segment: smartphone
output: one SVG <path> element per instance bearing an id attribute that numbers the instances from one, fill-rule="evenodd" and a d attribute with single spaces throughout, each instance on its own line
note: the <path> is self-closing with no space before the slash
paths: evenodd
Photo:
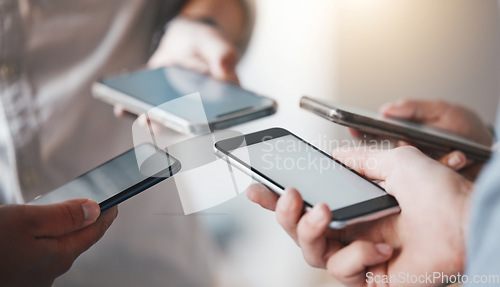
<path id="1" fill-rule="evenodd" d="M 329 227 L 337 229 L 360 222 L 368 221 L 399 212 L 400 208 L 396 200 L 377 184 L 365 178 L 356 172 L 287 130 L 280 128 L 273 128 L 220 141 L 215 144 L 215 151 L 218 156 L 224 159 L 230 164 L 266 186 L 271 190 L 280 195 L 286 187 L 295 187 L 300 193 L 304 201 L 305 207 L 309 208 L 320 202 L 325 202 L 331 210 L 331 220 Z"/>
<path id="2" fill-rule="evenodd" d="M 460 150 L 469 158 L 481 162 L 485 162 L 491 157 L 492 153 L 491 148 L 450 132 L 436 128 L 404 120 L 385 117 L 379 114 L 350 106 L 304 96 L 300 101 L 300 107 L 301 107 L 333 122 L 349 127 L 357 129 L 363 132 L 390 137 L 409 142 L 417 146 L 423 147 L 445 152 L 449 152 L 453 150 Z"/>
<path id="3" fill-rule="evenodd" d="M 193 93 L 200 93 L 202 104 L 206 114 L 208 125 L 211 130 L 222 129 L 270 115 L 276 113 L 277 103 L 271 99 L 246 90 L 230 83 L 216 80 L 206 75 L 189 70 L 174 66 L 150 70 L 142 70 L 106 78 L 93 84 L 93 96 L 112 105 L 119 104 L 126 110 L 137 115 L 147 112 L 152 119 L 170 128 L 185 134 L 195 135 L 206 133 L 207 122 L 200 122 L 199 116 L 190 112 L 191 105 L 187 102 L 181 104 L 150 110 L 165 103 Z"/>
<path id="4" fill-rule="evenodd" d="M 38 205 L 56 203 L 70 199 L 85 198 L 91 199 L 99 203 L 102 212 L 116 205 L 166 179 L 177 173 L 181 168 L 181 164 L 178 160 L 151 144 L 146 143 L 138 146 L 118 156 L 82 175 L 70 182 L 44 195 L 40 196 L 27 204 Z"/>

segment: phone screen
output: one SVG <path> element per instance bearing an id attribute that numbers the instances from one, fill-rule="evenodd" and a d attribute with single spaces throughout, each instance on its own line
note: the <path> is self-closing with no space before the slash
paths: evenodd
<path id="1" fill-rule="evenodd" d="M 122 154 L 60 187 L 34 200 L 29 204 L 46 204 L 55 203 L 70 199 L 81 198 L 86 198 L 91 199 L 100 204 L 118 195 L 123 192 L 135 192 L 131 196 L 149 187 L 147 183 L 159 182 L 176 173 L 180 168 L 180 163 L 174 158 L 165 153 L 158 150 L 152 145 L 148 144 L 143 144 Z"/>
<path id="2" fill-rule="evenodd" d="M 259 96 L 254 93 L 228 83 L 216 80 L 205 75 L 191 71 L 176 67 L 169 67 L 152 70 L 146 70 L 122 76 L 105 79 L 102 83 L 116 90 L 133 97 L 154 107 L 159 106 L 169 101 L 194 93 L 199 93 L 201 98 L 206 115 L 209 122 L 226 115 L 256 107 L 273 105 L 273 101 L 264 97 Z M 172 109 L 165 108 L 166 111 L 181 118 L 186 118 L 187 113 L 184 109 L 189 109 L 189 104 L 185 107 Z"/>
<path id="3" fill-rule="evenodd" d="M 266 177 L 282 188 L 294 187 L 300 192 L 304 201 L 312 205 L 323 201 L 333 210 L 339 209 L 388 195 L 383 189 L 335 161 L 331 158 L 293 135 L 289 134 L 283 136 L 251 144 L 231 151 L 232 156 L 245 161 L 246 165 L 251 166 L 254 171 Z M 248 152 L 248 156 L 243 155 Z"/>

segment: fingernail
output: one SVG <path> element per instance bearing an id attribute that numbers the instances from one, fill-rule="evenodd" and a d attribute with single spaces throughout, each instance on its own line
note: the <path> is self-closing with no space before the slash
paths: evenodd
<path id="1" fill-rule="evenodd" d="M 100 207 L 95 202 L 89 201 L 87 202 L 82 204 L 82 206 L 84 214 L 85 221 L 94 221 L 99 217 L 100 213 Z"/>
<path id="2" fill-rule="evenodd" d="M 309 211 L 308 216 L 308 222 L 310 222 L 312 224 L 317 225 L 323 222 L 325 217 L 324 218 L 324 213 L 322 212 L 321 205 L 318 204 L 315 206 Z"/>
<path id="3" fill-rule="evenodd" d="M 392 252 L 392 247 L 390 245 L 383 243 L 379 243 L 375 245 L 376 248 L 380 254 L 386 256 L 391 254 Z"/>
<path id="4" fill-rule="evenodd" d="M 459 168 L 461 164 L 460 156 L 459 155 L 455 153 L 448 159 L 448 166 L 454 169 Z"/>

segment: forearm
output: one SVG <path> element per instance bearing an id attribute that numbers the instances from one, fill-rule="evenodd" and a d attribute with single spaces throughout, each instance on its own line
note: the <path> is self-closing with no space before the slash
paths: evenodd
<path id="1" fill-rule="evenodd" d="M 210 19 L 217 23 L 229 39 L 234 43 L 239 43 L 242 39 L 247 21 L 244 8 L 241 0 L 190 0 L 184 7 L 180 14 L 185 17 L 193 19 Z"/>

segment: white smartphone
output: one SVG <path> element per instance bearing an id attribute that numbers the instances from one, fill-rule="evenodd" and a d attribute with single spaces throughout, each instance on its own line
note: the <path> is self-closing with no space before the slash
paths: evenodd
<path id="1" fill-rule="evenodd" d="M 186 134 L 199 134 L 206 133 L 206 123 L 199 122 L 199 116 L 189 112 L 191 107 L 188 101 L 181 106 L 163 107 L 156 109 L 152 109 L 172 100 L 195 93 L 199 93 L 206 114 L 209 127 L 212 130 L 222 129 L 270 115 L 276 112 L 277 105 L 275 101 L 226 82 L 219 81 L 200 73 L 178 67 L 167 67 L 157 69 L 136 71 L 106 78 L 94 83 L 93 88 L 94 97 L 113 105 L 120 104 L 126 110 L 137 115 L 147 112 L 152 119 L 170 128 Z"/>
<path id="2" fill-rule="evenodd" d="M 273 128 L 220 141 L 215 144 L 215 153 L 232 165 L 266 186 L 277 194 L 282 194 L 286 187 L 294 187 L 299 191 L 303 198 L 305 206 L 309 208 L 319 202 L 324 202 L 330 207 L 332 217 L 329 227 L 337 229 L 360 222 L 374 220 L 400 211 L 399 205 L 394 197 L 386 193 L 384 189 L 300 138 L 285 129 Z"/>
<path id="3" fill-rule="evenodd" d="M 70 182 L 28 203 L 32 205 L 38 205 L 56 203 L 71 199 L 82 198 L 94 199 L 100 206 L 102 212 L 120 203 L 158 183 L 174 175 L 181 169 L 181 165 L 179 161 L 151 144 L 146 143 L 138 146 L 118 156 L 82 175 Z"/>
<path id="4" fill-rule="evenodd" d="M 354 128 L 364 132 L 379 135 L 386 136 L 406 141 L 421 147 L 431 148 L 439 151 L 448 152 L 454 150 L 459 150 L 465 153 L 468 158 L 483 162 L 487 161 L 491 156 L 492 152 L 491 148 L 478 143 L 453 133 L 443 130 L 399 119 L 388 118 L 376 113 L 353 107 L 329 101 L 303 96 L 300 101 L 301 107 L 335 123 Z"/>

